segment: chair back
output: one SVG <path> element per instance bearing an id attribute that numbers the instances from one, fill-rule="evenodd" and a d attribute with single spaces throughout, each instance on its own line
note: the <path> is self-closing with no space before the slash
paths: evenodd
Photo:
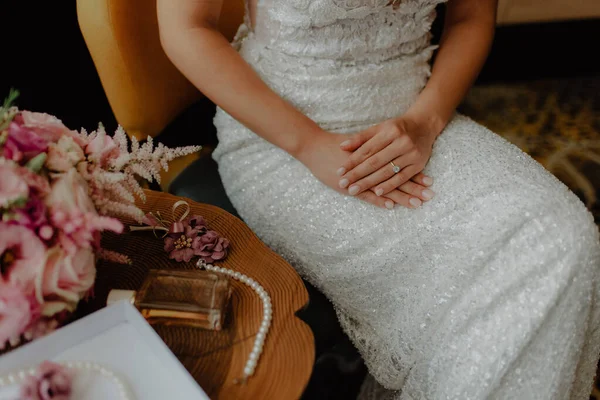
<path id="1" fill-rule="evenodd" d="M 109 102 L 117 121 L 129 135 L 141 139 L 159 134 L 173 119 L 189 106 L 200 98 L 201 94 L 177 69 L 166 56 L 160 43 L 156 6 L 156 1 L 146 0 L 77 0 L 77 14 L 81 32 L 91 55 Z M 222 33 L 231 40 L 243 19 L 244 9 L 244 0 L 226 0 L 223 5 L 219 26 Z"/>

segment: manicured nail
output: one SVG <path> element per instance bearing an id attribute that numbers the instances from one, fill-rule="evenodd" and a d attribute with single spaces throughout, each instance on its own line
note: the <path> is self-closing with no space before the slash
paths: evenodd
<path id="1" fill-rule="evenodd" d="M 349 194 L 352 195 L 356 195 L 359 191 L 360 190 L 359 186 L 355 185 L 351 185 L 349 189 Z"/>
<path id="2" fill-rule="evenodd" d="M 337 175 L 340 176 L 344 175 L 346 171 L 347 170 L 343 167 L 342 167 L 337 170 Z"/>
<path id="3" fill-rule="evenodd" d="M 422 179 L 422 180 L 425 185 L 429 185 L 433 184 L 433 179 L 431 177 L 427 177 L 427 176 Z"/>
<path id="4" fill-rule="evenodd" d="M 410 204 L 414 207 L 419 207 L 422 203 L 420 199 L 416 198 L 411 198 L 409 201 Z"/>
<path id="5" fill-rule="evenodd" d="M 386 201 L 385 202 L 385 206 L 386 208 L 391 210 L 392 208 L 393 210 L 394 204 L 392 201 L 388 200 Z"/>
<path id="6" fill-rule="evenodd" d="M 433 191 L 429 189 L 426 189 L 422 191 L 422 197 L 426 199 L 427 200 L 431 199 L 434 195 L 434 193 Z"/>
<path id="7" fill-rule="evenodd" d="M 348 179 L 344 178 L 339 181 L 339 184 L 340 188 L 345 188 L 347 187 L 349 183 Z"/>
<path id="8" fill-rule="evenodd" d="M 375 190 L 375 192 L 377 196 L 381 196 L 383 193 L 383 189 L 379 188 Z"/>
<path id="9" fill-rule="evenodd" d="M 340 145 L 340 147 L 344 147 L 350 144 L 352 142 L 349 140 L 345 140 L 347 141 L 343 141 Z"/>

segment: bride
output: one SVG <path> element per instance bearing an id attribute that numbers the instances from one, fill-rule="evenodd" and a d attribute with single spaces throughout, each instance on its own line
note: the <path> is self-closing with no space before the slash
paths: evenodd
<path id="1" fill-rule="evenodd" d="M 214 153 L 227 194 L 246 223 L 334 303 L 341 324 L 362 355 L 370 373 L 362 388 L 363 398 L 428 399 L 588 399 L 600 350 L 600 308 L 599 304 L 600 248 L 597 228 L 589 212 L 572 192 L 538 163 L 504 139 L 455 111 L 486 59 L 494 33 L 496 0 L 451 0 L 447 3 L 444 31 L 432 70 L 429 63 L 434 47 L 430 45 L 430 29 L 438 0 L 248 0 L 245 20 L 231 44 L 216 29 L 222 0 L 157 0 L 162 45 L 170 59 L 194 85 L 219 106 L 214 120 L 220 142 Z"/>

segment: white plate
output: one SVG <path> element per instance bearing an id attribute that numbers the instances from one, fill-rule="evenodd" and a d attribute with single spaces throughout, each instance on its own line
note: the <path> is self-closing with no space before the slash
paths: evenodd
<path id="1" fill-rule="evenodd" d="M 209 398 L 153 329 L 133 306 L 125 300 L 89 315 L 62 328 L 48 335 L 0 357 L 0 375 L 5 375 L 12 371 L 37 365 L 44 360 L 59 361 L 89 361 L 99 363 L 107 367 L 123 378 L 131 389 L 135 399 L 148 400 L 180 399 L 185 400 L 208 400 Z M 73 385 L 74 390 L 73 398 L 79 400 L 118 400 L 117 392 L 113 382 L 99 375 L 85 372 L 77 374 Z M 0 390 L 0 399 L 15 399 L 16 387 L 6 387 Z"/>

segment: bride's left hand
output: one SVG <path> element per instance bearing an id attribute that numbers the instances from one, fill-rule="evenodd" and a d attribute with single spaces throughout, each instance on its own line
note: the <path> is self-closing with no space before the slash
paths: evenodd
<path id="1" fill-rule="evenodd" d="M 431 178 L 421 173 L 430 158 L 434 141 L 436 137 L 428 127 L 407 116 L 403 116 L 398 118 L 389 120 L 352 135 L 339 146 L 344 150 L 353 152 L 345 163 L 341 166 L 337 172 L 340 177 L 339 184 L 341 188 L 348 188 L 349 194 L 356 195 L 370 189 L 380 196 L 407 185 L 413 181 L 428 187 L 432 182 Z M 434 193 L 423 189 L 423 193 L 408 193 L 428 201 Z M 392 163 L 401 169 L 398 173 L 394 173 Z M 410 192 L 410 188 L 406 188 L 405 192 Z"/>

